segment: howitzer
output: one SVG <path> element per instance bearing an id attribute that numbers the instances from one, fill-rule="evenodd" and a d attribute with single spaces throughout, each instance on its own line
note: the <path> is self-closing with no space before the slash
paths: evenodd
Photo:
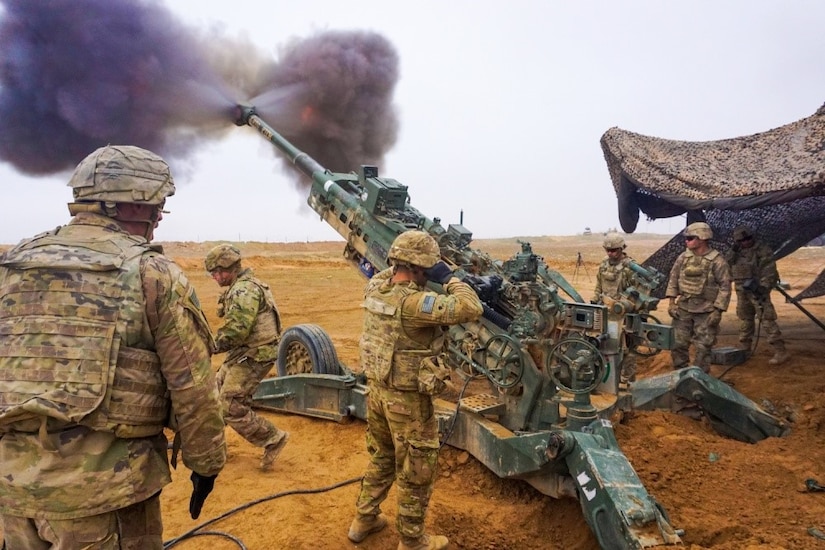
<path id="1" fill-rule="evenodd" d="M 610 419 L 633 407 L 635 396 L 619 386 L 616 370 L 624 353 L 625 315 L 611 314 L 607 305 L 584 303 L 577 291 L 557 272 L 547 266 L 526 241 L 511 259 L 501 261 L 471 247 L 472 233 L 459 223 L 443 227 L 438 218 L 428 218 L 410 205 L 407 187 L 392 179 L 379 177 L 376 167 L 362 166 L 357 173 L 333 173 L 287 141 L 247 106 L 238 106 L 236 124 L 254 127 L 312 182 L 308 200 L 310 207 L 345 239 L 344 257 L 366 277 L 387 266 L 387 252 L 396 236 L 409 229 L 427 230 L 438 242 L 443 260 L 478 293 L 486 309 L 480 321 L 449 327 L 444 358 L 457 376 L 469 380 L 484 376 L 490 391 L 459 397 L 458 403 L 437 399 L 436 410 L 441 434 L 448 444 L 467 451 L 500 477 L 526 480 L 541 492 L 554 497 L 576 496 L 587 521 L 602 548 L 633 549 L 680 543 L 680 531 L 671 526 L 666 512 L 647 491 L 617 443 Z M 340 421 L 366 417 L 366 395 L 363 379 L 338 362 L 330 339 L 315 324 L 287 328 L 281 339 L 278 369 L 281 376 L 263 381 L 254 397 L 256 406 Z M 711 413 L 726 423 L 726 402 L 736 402 L 736 430 L 756 439 L 780 434 L 785 428 L 774 418 L 724 384 L 708 388 L 691 381 L 709 378 L 696 367 L 661 377 L 660 384 L 648 383 L 639 407 L 673 407 L 668 397 L 680 402 L 708 401 L 716 407 Z M 636 331 L 640 340 L 656 332 L 656 338 L 644 340 L 653 350 L 669 340 L 670 327 L 659 325 L 654 329 Z M 283 363 L 295 355 L 309 357 L 310 372 Z M 290 353 L 292 344 L 304 345 L 304 353 Z M 685 380 L 691 393 L 677 395 Z M 639 301 L 643 292 L 628 298 Z"/>

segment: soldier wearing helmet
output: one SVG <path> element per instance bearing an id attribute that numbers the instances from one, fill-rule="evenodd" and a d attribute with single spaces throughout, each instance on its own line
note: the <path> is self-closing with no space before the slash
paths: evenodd
<path id="1" fill-rule="evenodd" d="M 598 304 L 605 304 L 605 297 L 609 300 L 619 300 L 624 292 L 634 284 L 634 273 L 628 264 L 633 260 L 625 253 L 626 245 L 625 240 L 619 233 L 607 233 L 602 244 L 607 256 L 600 264 L 596 276 L 596 285 L 591 303 Z M 636 364 L 636 357 L 632 353 L 625 351 L 622 361 L 620 379 L 622 383 L 627 383 L 635 380 Z"/>
<path id="2" fill-rule="evenodd" d="M 165 201 L 175 190 L 168 165 L 154 153 L 134 146 L 107 146 L 96 150 L 79 163 L 70 181 L 75 200 L 68 206 L 73 217 L 68 224 L 20 242 L 0 260 L 0 367 L 7 381 L 0 389 L 0 504 L 6 545 L 11 548 L 76 547 L 79 540 L 99 548 L 162 548 L 160 490 L 171 481 L 164 427 L 174 429 L 184 463 L 192 470 L 193 493 L 189 504 L 192 517 L 197 517 L 226 459 L 224 431 L 215 379 L 210 366 L 211 334 L 194 291 L 181 269 L 150 243 Z"/>
<path id="3" fill-rule="evenodd" d="M 448 539 L 442 535 L 425 535 L 424 520 L 436 473 L 439 444 L 438 428 L 433 409 L 432 396 L 443 391 L 449 371 L 438 363 L 444 340 L 442 327 L 477 320 L 483 312 L 482 304 L 472 288 L 455 277 L 447 264 L 441 260 L 440 248 L 434 238 L 424 231 L 412 230 L 398 235 L 387 254 L 391 267 L 375 275 L 366 286 L 364 331 L 360 343 L 360 361 L 369 386 L 367 447 L 370 454 L 370 464 L 365 473 L 356 505 L 356 516 L 349 529 L 348 538 L 356 544 L 386 526 L 387 520 L 379 509 L 395 479 L 397 483 L 398 500 L 397 525 L 401 539 L 398 549 L 440 549 L 448 547 Z M 442 285 L 443 293 L 427 290 L 428 281 Z"/>
<path id="4" fill-rule="evenodd" d="M 226 289 L 219 298 L 217 315 L 225 321 L 216 334 L 216 353 L 228 353 L 217 375 L 225 422 L 247 441 L 264 449 L 261 464 L 262 471 L 271 471 L 275 460 L 288 442 L 289 433 L 279 429 L 264 417 L 257 415 L 252 407 L 252 397 L 261 381 L 270 371 L 277 359 L 281 330 L 280 316 L 269 285 L 254 276 L 252 269 L 242 267 L 240 250 L 234 245 L 220 244 L 210 250 L 205 259 L 205 268 L 219 285 Z"/>
<path id="5" fill-rule="evenodd" d="M 772 365 L 778 365 L 786 362 L 789 358 L 781 332 L 777 323 L 777 314 L 770 298 L 771 289 L 779 282 L 779 276 L 772 248 L 757 238 L 753 230 L 744 224 L 733 229 L 733 244 L 726 254 L 726 258 L 730 265 L 737 298 L 736 315 L 740 322 L 739 329 L 739 340 L 741 348 L 750 353 L 756 328 L 755 318 L 759 318 L 760 326 L 764 327 L 769 345 L 773 348 L 774 354 L 768 363 Z"/>
<path id="6" fill-rule="evenodd" d="M 668 311 L 672 318 L 675 335 L 675 345 L 671 353 L 674 369 L 687 367 L 690 361 L 689 350 L 691 343 L 695 346 L 694 364 L 702 368 L 707 373 L 710 369 L 711 350 L 716 341 L 722 314 L 728 307 L 731 296 L 731 279 L 730 268 L 724 257 L 716 250 L 711 247 L 709 242 L 714 236 L 711 228 L 706 222 L 697 222 L 689 225 L 683 232 L 687 250 L 677 258 L 671 270 L 666 295 L 669 300 Z"/>

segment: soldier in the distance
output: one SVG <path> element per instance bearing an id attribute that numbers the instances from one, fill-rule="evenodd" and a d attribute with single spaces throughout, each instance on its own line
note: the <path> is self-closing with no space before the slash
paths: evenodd
<path id="1" fill-rule="evenodd" d="M 726 258 L 730 265 L 737 297 L 736 313 L 739 320 L 739 340 L 741 348 L 751 353 L 756 327 L 755 319 L 757 315 L 768 341 L 774 352 L 768 364 L 777 365 L 786 362 L 789 358 L 781 332 L 777 323 L 777 314 L 770 297 L 770 293 L 779 280 L 779 276 L 772 249 L 765 243 L 757 239 L 755 234 L 749 226 L 742 225 L 735 228 L 733 232 L 734 244 L 728 252 Z"/>
<path id="2" fill-rule="evenodd" d="M 602 244 L 607 256 L 600 264 L 597 272 L 594 293 L 591 303 L 598 304 L 604 304 L 604 297 L 614 300 L 619 300 L 625 290 L 632 286 L 634 282 L 634 274 L 628 264 L 633 260 L 625 253 L 626 243 L 623 237 L 616 233 L 607 233 Z M 635 381 L 636 376 L 636 356 L 625 347 L 621 366 L 620 381 L 624 384 Z"/>
<path id="3" fill-rule="evenodd" d="M 150 243 L 164 212 L 164 202 L 175 190 L 168 165 L 155 154 L 134 146 L 105 146 L 93 152 L 78 165 L 69 182 L 75 200 L 68 207 L 73 217 L 69 224 L 24 241 L 6 253 L 0 264 L 0 443 L 0 505 L 6 549 L 81 548 L 156 550 L 163 548 L 160 491 L 171 480 L 164 426 L 176 429 L 184 464 L 192 470 L 193 493 L 189 505 L 191 517 L 197 518 L 227 455 L 216 382 L 210 366 L 211 333 L 194 291 L 181 269 Z"/>
<path id="4" fill-rule="evenodd" d="M 251 444 L 264 448 L 260 466 L 263 471 L 269 471 L 288 441 L 289 433 L 277 428 L 267 419 L 257 414 L 252 407 L 252 397 L 262 380 L 276 363 L 281 332 L 280 316 L 269 286 L 254 276 L 252 269 L 242 267 L 240 250 L 231 244 L 221 244 L 210 250 L 205 259 L 205 268 L 219 285 L 226 288 L 219 299 L 218 315 L 225 323 L 216 331 L 216 353 L 228 353 L 218 373 L 218 380 L 225 422 Z"/>
<path id="5" fill-rule="evenodd" d="M 687 227 L 683 234 L 687 249 L 676 260 L 671 270 L 666 295 L 669 300 L 668 312 L 673 319 L 672 325 L 675 330 L 675 345 L 671 352 L 674 369 L 687 367 L 689 363 L 689 349 L 692 342 L 695 348 L 694 364 L 700 367 L 706 373 L 710 371 L 711 350 L 716 341 L 722 314 L 728 308 L 731 296 L 731 282 L 730 267 L 722 255 L 708 244 L 714 235 L 711 228 L 706 222 L 694 222 Z"/>

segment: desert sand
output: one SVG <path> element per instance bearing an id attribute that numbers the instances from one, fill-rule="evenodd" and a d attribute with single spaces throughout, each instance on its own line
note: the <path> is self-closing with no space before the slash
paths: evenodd
<path id="1" fill-rule="evenodd" d="M 804 481 L 810 477 L 825 482 L 825 332 L 774 291 L 773 299 L 792 360 L 776 368 L 767 363 L 772 354 L 763 339 L 754 357 L 725 373 L 723 379 L 755 402 L 769 404 L 791 424 L 791 434 L 750 445 L 721 437 L 706 423 L 666 412 L 635 412 L 615 426 L 618 442 L 649 492 L 663 505 L 675 527 L 684 530 L 684 548 L 724 550 L 825 549 L 825 542 L 810 534 L 810 528 L 825 530 L 825 493 L 806 492 Z M 230 458 L 197 522 L 189 518 L 190 473 L 180 466 L 163 492 L 164 540 L 170 540 L 220 516 L 205 528 L 234 536 L 250 549 L 384 549 L 396 547 L 394 488 L 383 510 L 391 520 L 390 527 L 355 546 L 347 538 L 360 476 L 368 460 L 364 440 L 366 424 L 357 420 L 344 424 L 286 414 L 262 412 L 281 428 L 293 435 L 271 473 L 258 470 L 261 452 L 227 429 Z M 453 549 L 509 549 L 588 550 L 599 548 L 575 500 L 557 500 L 543 495 L 522 481 L 501 480 L 465 452 L 445 446 L 440 457 L 440 470 L 427 520 L 428 531 L 449 536 Z M 365 280 L 340 257 L 344 242 L 310 243 L 238 243 L 249 266 L 272 287 L 285 327 L 309 322 L 322 326 L 333 340 L 340 360 L 354 371 L 359 371 L 357 346 L 362 320 L 360 305 Z M 591 295 L 597 265 L 603 254 L 600 235 L 526 238 L 551 267 L 561 272 L 586 298 Z M 214 330 L 220 325 L 215 313 L 219 288 L 203 269 L 203 258 L 213 243 L 165 243 L 165 252 L 179 262 L 193 282 Z M 813 280 L 825 263 L 825 247 L 801 249 L 778 263 L 781 275 L 793 295 Z M 630 235 L 628 253 L 640 262 L 669 239 L 662 235 Z M 474 241 L 473 246 L 503 260 L 520 250 L 516 238 Z M 205 536 L 183 540 L 174 548 L 221 550 L 241 547 L 225 537 Z M 667 351 L 639 362 L 640 378 L 670 370 Z M 734 303 L 724 317 L 718 346 L 737 345 Z M 825 296 L 802 303 L 819 320 L 825 320 Z M 728 367 L 714 366 L 711 373 L 718 376 Z M 659 311 L 660 320 L 670 322 L 666 311 Z M 212 365 L 217 369 L 223 356 L 215 356 Z M 577 266 L 578 252 L 585 263 Z"/>

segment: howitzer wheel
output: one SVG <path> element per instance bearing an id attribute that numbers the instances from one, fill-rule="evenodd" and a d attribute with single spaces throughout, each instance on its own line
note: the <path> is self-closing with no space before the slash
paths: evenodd
<path id="1" fill-rule="evenodd" d="M 652 357 L 659 353 L 662 349 L 655 348 L 645 345 L 645 340 L 634 334 L 627 334 L 627 344 L 629 352 L 641 357 Z M 644 313 L 639 313 L 638 315 L 642 322 L 649 323 L 661 324 L 659 320 L 652 315 Z"/>
<path id="2" fill-rule="evenodd" d="M 340 364 L 333 344 L 329 336 L 320 326 L 313 324 L 301 324 L 290 327 L 283 332 L 278 349 L 277 368 L 279 376 L 283 376 L 306 373 L 323 374 L 341 374 Z"/>
<path id="3" fill-rule="evenodd" d="M 481 350 L 481 364 L 485 370 L 484 373 L 495 386 L 505 389 L 512 388 L 520 382 L 524 372 L 524 358 L 520 342 L 508 334 L 501 333 L 490 338 Z"/>
<path id="4" fill-rule="evenodd" d="M 560 389 L 575 394 L 582 394 L 589 393 L 597 387 L 604 375 L 606 367 L 606 360 L 598 348 L 586 339 L 573 337 L 569 337 L 560 341 L 552 347 L 546 356 L 545 365 L 552 380 Z M 574 388 L 574 382 L 573 372 L 586 365 L 590 365 L 593 370 L 590 381 L 584 386 L 580 388 Z M 577 368 L 573 368 L 578 363 Z"/>

